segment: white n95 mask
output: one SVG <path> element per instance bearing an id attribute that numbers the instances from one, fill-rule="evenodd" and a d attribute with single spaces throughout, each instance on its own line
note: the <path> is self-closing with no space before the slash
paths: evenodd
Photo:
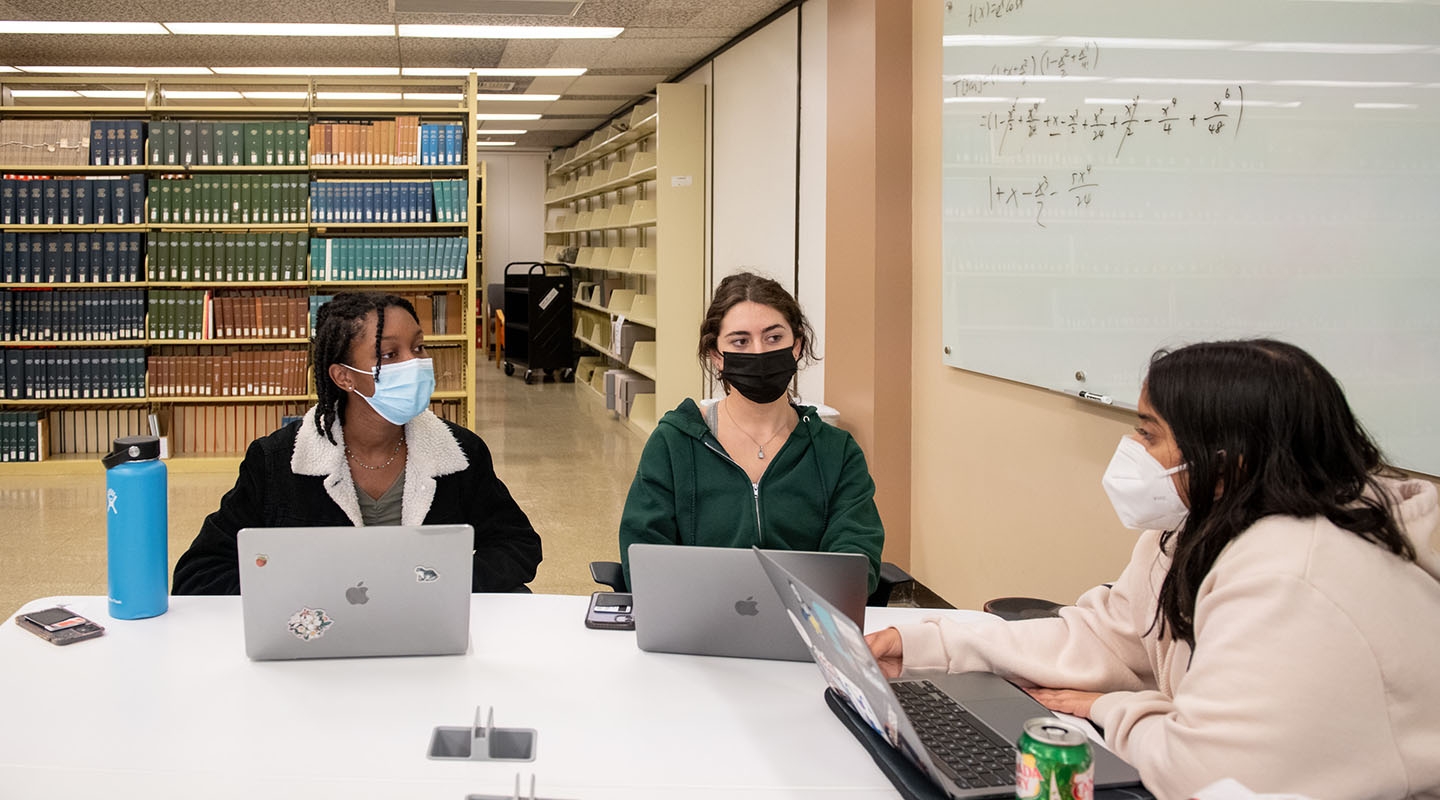
<path id="1" fill-rule="evenodd" d="M 1123 525 L 1134 530 L 1174 530 L 1182 524 L 1188 514 L 1188 509 L 1180 497 L 1170 476 L 1185 469 L 1185 463 L 1168 470 L 1148 453 L 1143 444 L 1135 439 L 1127 436 L 1122 438 L 1104 474 L 1102 485 Z"/>

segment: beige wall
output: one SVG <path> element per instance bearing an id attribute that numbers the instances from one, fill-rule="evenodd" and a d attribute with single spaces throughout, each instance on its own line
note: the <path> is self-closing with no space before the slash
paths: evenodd
<path id="1" fill-rule="evenodd" d="M 906 565 L 910 546 L 910 315 L 911 311 L 910 258 L 910 23 L 904 4 L 872 0 L 829 0 L 827 12 L 826 178 L 825 239 L 826 265 L 825 402 L 841 412 L 842 423 L 862 446 L 877 484 L 877 504 L 886 528 L 885 558 Z"/>

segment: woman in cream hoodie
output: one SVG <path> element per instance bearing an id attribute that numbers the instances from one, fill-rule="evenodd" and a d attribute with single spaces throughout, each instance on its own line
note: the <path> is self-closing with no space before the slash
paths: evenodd
<path id="1" fill-rule="evenodd" d="M 1394 475 L 1352 414 L 1336 380 L 1306 352 L 1282 342 L 1254 340 L 1200 344 L 1157 354 L 1150 365 L 1135 435 L 1124 438 L 1102 482 L 1124 524 L 1143 531 L 1128 565 L 1113 585 L 1093 588 L 1054 619 L 964 624 L 935 620 L 871 634 L 870 647 L 892 677 L 904 667 L 996 672 L 1022 684 L 1049 708 L 1088 717 L 1103 729 L 1107 745 L 1138 768 L 1146 785 L 1160 798 L 1185 798 L 1216 780 L 1231 776 L 1255 791 L 1297 793 L 1319 798 L 1440 798 L 1440 558 L 1433 545 L 1440 519 L 1435 485 Z"/>

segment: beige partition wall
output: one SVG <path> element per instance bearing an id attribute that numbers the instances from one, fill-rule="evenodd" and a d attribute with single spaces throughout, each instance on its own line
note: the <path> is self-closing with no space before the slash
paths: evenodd
<path id="1" fill-rule="evenodd" d="M 678 405 L 685 397 L 702 397 L 702 377 L 696 352 L 699 325 L 705 298 L 703 245 L 706 186 L 704 166 L 705 130 L 705 85 L 661 83 L 657 88 L 660 115 L 657 130 L 658 148 L 657 200 L 658 332 L 656 347 L 657 378 L 655 403 L 657 417 Z"/>

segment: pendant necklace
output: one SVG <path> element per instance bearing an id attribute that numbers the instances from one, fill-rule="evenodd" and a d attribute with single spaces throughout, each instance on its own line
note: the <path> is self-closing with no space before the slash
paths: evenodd
<path id="1" fill-rule="evenodd" d="M 384 464 L 377 466 L 368 465 L 358 460 L 347 445 L 345 447 L 345 453 L 348 459 L 355 464 L 367 470 L 375 471 L 384 469 L 392 464 L 398 456 L 401 447 L 404 442 L 404 438 L 402 435 L 397 441 L 390 457 Z"/>
<path id="2" fill-rule="evenodd" d="M 730 417 L 732 424 L 757 446 L 757 459 L 763 460 L 766 459 L 765 446 L 775 439 L 785 427 L 783 424 L 762 444 L 752 436 L 741 426 L 737 422 L 730 411 L 727 404 L 723 404 L 725 408 L 726 415 Z"/>

